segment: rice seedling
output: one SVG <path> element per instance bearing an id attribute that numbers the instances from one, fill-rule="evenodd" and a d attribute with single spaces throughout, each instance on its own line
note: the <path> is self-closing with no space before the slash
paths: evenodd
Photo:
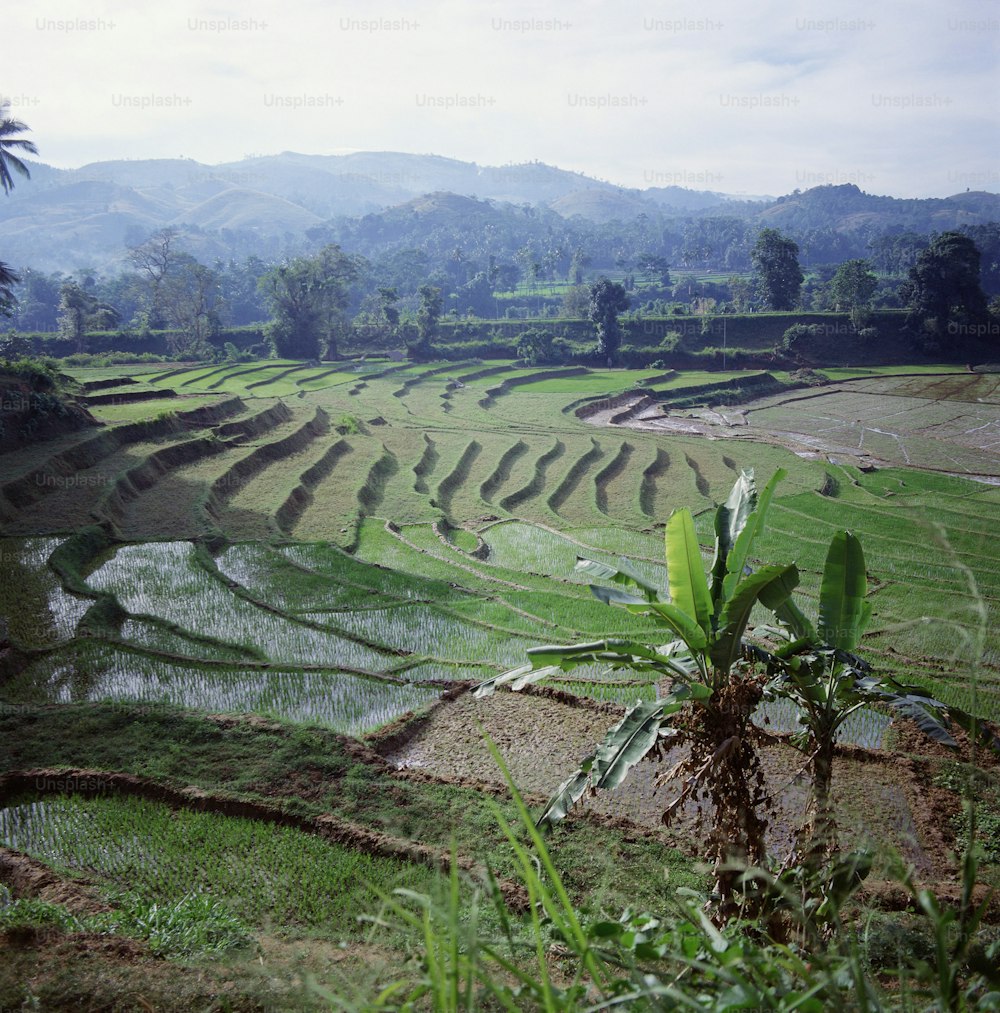
<path id="1" fill-rule="evenodd" d="M 48 558 L 62 540 L 58 538 L 32 538 L 28 539 L 0 539 L 0 635 L 5 624 L 7 635 L 20 646 L 33 648 L 50 646 L 71 639 L 75 634 L 77 624 L 91 603 L 64 590 L 56 576 L 47 566 Z"/>
<path id="2" fill-rule="evenodd" d="M 445 615 L 432 606 L 409 604 L 380 609 L 367 609 L 329 614 L 308 614 L 304 617 L 324 622 L 332 628 L 356 634 L 371 642 L 376 642 L 391 648 L 403 649 L 444 660 L 494 663 L 501 666 L 512 666 L 528 647 L 541 643 L 521 636 L 494 632 L 483 626 L 465 623 Z"/>
<path id="3" fill-rule="evenodd" d="M 88 639 L 30 664 L 4 686 L 3 699 L 10 703 L 71 703 L 89 701 L 119 701 L 143 704 L 168 704 L 211 712 L 268 714 L 288 720 L 320 724 L 346 734 L 360 735 L 437 699 L 439 689 L 406 681 L 372 679 L 341 671 L 239 667 L 239 663 L 204 665 L 159 657 Z"/>
<path id="4" fill-rule="evenodd" d="M 155 621 L 142 619 L 127 619 L 121 623 L 120 638 L 131 645 L 156 653 L 189 656 L 196 659 L 227 661 L 262 661 L 263 655 L 251 648 L 228 645 L 198 637 L 194 637 L 166 627 Z"/>
<path id="5" fill-rule="evenodd" d="M 395 674 L 413 683 L 441 683 L 488 678 L 497 670 L 470 662 L 454 662 L 433 660 L 422 662 L 397 670 Z"/>
<path id="6" fill-rule="evenodd" d="M 132 614 L 156 616 L 201 636 L 255 646 L 274 662 L 351 668 L 379 672 L 392 664 L 392 658 L 371 648 L 258 607 L 234 593 L 199 566 L 193 556 L 192 545 L 181 541 L 122 546 L 110 560 L 88 578 L 92 588 L 114 594 L 124 609 Z"/>
<path id="7" fill-rule="evenodd" d="M 301 831 L 253 820 L 182 810 L 132 797 L 99 797 L 57 796 L 0 809 L 0 842 L 58 867 L 87 873 L 101 880 L 110 898 L 134 904 L 136 899 L 163 905 L 175 904 L 196 894 L 218 899 L 238 919 L 257 928 L 308 928 L 333 938 L 359 938 L 368 931 L 357 918 L 375 899 L 369 887 L 427 889 L 434 881 L 434 871 L 399 860 L 376 857 L 338 845 Z"/>
<path id="8" fill-rule="evenodd" d="M 445 582 L 419 577 L 407 571 L 397 570 L 350 555 L 336 547 L 325 543 L 306 543 L 282 547 L 276 551 L 308 576 L 313 575 L 327 581 L 335 588 L 343 584 L 366 588 L 373 594 L 398 599 L 423 599 L 443 593 L 448 586 Z"/>
<path id="9" fill-rule="evenodd" d="M 520 521 L 512 521 L 493 525 L 485 531 L 483 537 L 490 546 L 489 565 L 502 567 L 512 572 L 525 571 L 536 574 L 550 573 L 576 583 L 587 584 L 587 577 L 573 571 L 579 554 L 586 551 L 585 547 L 577 544 L 553 531 Z M 633 562 L 635 569 L 647 580 L 659 586 L 666 586 L 666 570 L 662 564 L 641 559 Z M 601 552 L 594 557 L 611 565 L 620 565 L 623 557 Z"/>

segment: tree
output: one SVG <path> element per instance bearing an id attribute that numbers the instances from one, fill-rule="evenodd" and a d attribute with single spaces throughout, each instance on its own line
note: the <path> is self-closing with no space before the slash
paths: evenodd
<path id="1" fill-rule="evenodd" d="M 980 252 L 981 283 L 983 290 L 988 297 L 1000 295 L 1000 222 L 993 221 L 988 223 L 961 227 L 961 232 L 969 237 L 973 241 Z"/>
<path id="2" fill-rule="evenodd" d="M 558 364 L 566 361 L 566 357 L 569 350 L 566 342 L 558 338 L 548 329 L 531 328 L 519 334 L 516 349 L 518 358 L 530 366 Z"/>
<path id="3" fill-rule="evenodd" d="M 148 279 L 150 291 L 146 322 L 148 327 L 155 329 L 161 329 L 166 322 L 165 311 L 162 305 L 161 288 L 177 257 L 174 247 L 179 230 L 173 226 L 158 230 L 139 246 L 129 248 L 128 260 Z"/>
<path id="4" fill-rule="evenodd" d="M 595 324 L 597 335 L 597 355 L 611 366 L 616 358 L 621 338 L 618 314 L 628 309 L 628 295 L 623 285 L 602 277 L 590 286 L 589 318 Z"/>
<path id="5" fill-rule="evenodd" d="M 574 285 L 582 285 L 585 269 L 591 264 L 591 257 L 578 247 L 574 250 L 567 276 L 567 281 Z"/>
<path id="6" fill-rule="evenodd" d="M 14 286 L 20 283 L 21 279 L 8 265 L 0 261 L 0 316 L 9 317 L 13 316 L 17 304 L 17 300 L 14 294 Z"/>
<path id="7" fill-rule="evenodd" d="M 830 295 L 837 311 L 848 312 L 853 328 L 858 329 L 864 326 L 878 282 L 869 261 L 862 259 L 850 259 L 839 266 L 830 283 Z"/>
<path id="8" fill-rule="evenodd" d="M 775 675 L 765 688 L 765 697 L 786 699 L 796 706 L 802 730 L 789 741 L 808 757 L 807 765 L 811 775 L 810 801 L 800 834 L 798 858 L 806 872 L 817 872 L 837 855 L 837 831 L 832 800 L 833 764 L 838 731 L 850 715 L 866 705 L 888 708 L 914 721 L 923 732 L 946 746 L 958 746 L 946 727 L 951 720 L 995 750 L 999 743 L 980 721 L 956 707 L 946 706 L 921 687 L 905 685 L 890 676 L 878 676 L 856 652 L 871 616 L 864 554 L 859 540 L 850 531 L 837 531 L 830 541 L 820 585 L 817 620 L 814 625 L 790 598 L 775 611 L 781 627 L 763 631 L 778 635 L 782 643 L 769 660 Z"/>
<path id="9" fill-rule="evenodd" d="M 753 304 L 753 287 L 749 280 L 739 275 L 733 275 L 728 278 L 727 282 L 730 292 L 732 307 L 738 313 L 744 313 L 749 311 Z"/>
<path id="10" fill-rule="evenodd" d="M 432 356 L 432 343 L 438 334 L 438 326 L 443 304 L 441 288 L 433 285 L 422 285 L 419 290 L 421 301 L 416 320 L 417 332 L 415 339 L 408 342 L 407 349 L 409 357 L 416 361 L 424 361 Z"/>
<path id="11" fill-rule="evenodd" d="M 49 275 L 27 267 L 20 275 L 20 284 L 16 317 L 18 328 L 29 331 L 52 331 L 57 329 L 57 319 L 61 286 L 64 279 L 59 275 Z"/>
<path id="12" fill-rule="evenodd" d="M 181 334 L 171 336 L 169 340 L 171 353 L 175 354 L 204 346 L 208 339 L 219 331 L 221 324 L 219 316 L 222 306 L 218 276 L 215 271 L 200 263 L 188 254 L 177 254 L 169 271 L 161 281 L 159 299 L 166 321 Z"/>
<path id="13" fill-rule="evenodd" d="M 799 579 L 796 565 L 763 566 L 749 573 L 752 546 L 761 529 L 774 488 L 784 473 L 779 469 L 758 496 L 752 473 L 743 472 L 715 517 L 715 557 L 708 577 L 704 571 L 692 516 L 687 509 L 676 510 L 667 521 L 665 539 L 669 600 L 663 600 L 656 588 L 630 569 L 616 570 L 600 562 L 579 559 L 577 570 L 617 586 L 590 585 L 595 598 L 663 626 L 667 646 L 653 646 L 625 639 L 528 649 L 529 664 L 482 683 L 475 692 L 481 698 L 502 684 L 516 690 L 541 679 L 588 663 L 628 669 L 655 683 L 668 678 L 673 684 L 667 696 L 633 707 L 575 772 L 559 788 L 538 819 L 540 825 L 558 822 L 588 790 L 614 789 L 641 759 L 659 753 L 660 747 L 683 743 L 691 746 L 689 755 L 674 771 L 688 773 L 683 789 L 664 814 L 664 823 L 686 798 L 709 799 L 715 811 L 708 844 L 723 917 L 737 911 L 740 873 L 766 860 L 763 780 L 751 717 L 762 697 L 765 680 L 758 666 L 770 656 L 760 648 L 752 649 L 742 639 L 754 607 L 759 603 L 774 613 L 787 602 Z"/>
<path id="14" fill-rule="evenodd" d="M 456 295 L 458 300 L 457 308 L 460 313 L 469 313 L 482 318 L 492 317 L 494 308 L 493 287 L 490 282 L 486 272 L 478 272 L 458 289 Z"/>
<path id="15" fill-rule="evenodd" d="M 330 357 L 337 357 L 337 334 L 345 325 L 344 314 L 349 298 L 349 288 L 358 276 L 358 264 L 336 245 L 329 245 L 313 257 L 301 257 L 274 268 L 261 277 L 259 285 L 272 314 L 271 334 L 280 355 L 293 358 L 318 359 L 324 347 Z"/>
<path id="16" fill-rule="evenodd" d="M 396 304 L 399 298 L 396 288 L 384 286 L 378 288 L 377 293 L 372 293 L 365 297 L 361 310 L 353 321 L 354 338 L 364 350 L 394 346 L 398 340 L 400 313 Z"/>
<path id="17" fill-rule="evenodd" d="M 590 291 L 588 286 L 580 284 L 567 287 L 563 291 L 561 299 L 561 306 L 562 314 L 567 317 L 583 320 L 587 319 L 589 315 L 590 299 Z"/>
<path id="18" fill-rule="evenodd" d="M 13 151 L 37 154 L 37 149 L 34 143 L 26 139 L 14 136 L 29 129 L 24 123 L 9 116 L 10 105 L 9 101 L 2 101 L 0 105 L 0 185 L 6 195 L 15 187 L 11 170 L 29 179 L 30 172 L 27 166 Z"/>
<path id="19" fill-rule="evenodd" d="M 34 143 L 26 139 L 13 136 L 29 129 L 24 123 L 8 116 L 10 105 L 9 101 L 1 101 L 0 106 L 0 183 L 6 196 L 15 187 L 11 169 L 29 179 L 30 172 L 26 164 L 14 153 L 14 149 L 37 155 L 37 149 Z M 21 280 L 7 264 L 0 262 L 0 316 L 11 317 L 18 303 L 12 288 Z"/>
<path id="20" fill-rule="evenodd" d="M 91 317 L 98 307 L 98 302 L 95 296 L 75 281 L 71 281 L 63 284 L 60 295 L 58 326 L 60 336 L 74 341 L 75 352 L 86 352 L 86 334 Z"/>
<path id="21" fill-rule="evenodd" d="M 935 236 L 930 245 L 918 255 L 901 292 L 909 308 L 908 324 L 919 333 L 918 341 L 927 353 L 937 352 L 948 344 L 964 344 L 963 339 L 984 334 L 988 315 L 986 298 L 980 283 L 980 253 L 973 240 L 959 232 L 950 231 Z"/>
<path id="22" fill-rule="evenodd" d="M 660 286 L 665 288 L 670 286 L 671 282 L 669 271 L 669 264 L 666 258 L 655 254 L 643 253 L 637 260 L 637 267 L 640 273 L 650 282 L 657 282 Z"/>
<path id="23" fill-rule="evenodd" d="M 761 231 L 751 252 L 751 259 L 766 305 L 773 310 L 790 310 L 796 306 L 804 277 L 798 262 L 799 249 L 797 244 L 774 229 L 766 228 Z"/>

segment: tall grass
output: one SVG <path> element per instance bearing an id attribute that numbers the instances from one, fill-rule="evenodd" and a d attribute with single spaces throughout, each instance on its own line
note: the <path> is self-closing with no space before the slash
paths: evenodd
<path id="1" fill-rule="evenodd" d="M 337 1010 L 399 1011 L 426 1008 L 447 1013 L 485 1009 L 563 1013 L 619 1009 L 736 1011 L 751 1009 L 811 1013 L 830 1011 L 964 1011 L 1000 1009 L 1000 941 L 979 934 L 984 906 L 970 903 L 978 869 L 971 849 L 962 860 L 963 895 L 957 912 L 945 907 L 933 893 L 916 885 L 912 870 L 897 865 L 896 878 L 924 919 L 920 935 L 933 956 L 922 960 L 918 948 L 898 953 L 898 963 L 879 963 L 871 938 L 872 916 L 854 910 L 851 921 L 843 917 L 838 903 L 849 891 L 839 869 L 811 895 L 799 896 L 781 884 L 789 879 L 762 869 L 749 870 L 747 877 L 773 892 L 795 942 L 782 942 L 770 937 L 768 923 L 736 920 L 720 928 L 704 913 L 704 898 L 688 888 L 664 889 L 663 910 L 655 914 L 626 910 L 618 915 L 584 915 L 569 895 L 546 845 L 493 743 L 490 748 L 510 787 L 520 824 L 512 826 L 493 803 L 491 808 L 514 856 L 518 877 L 530 899 L 529 912 L 521 919 L 510 911 L 493 879 L 474 890 L 472 901 L 462 902 L 458 874 L 454 866 L 446 895 L 402 889 L 382 896 L 382 908 L 372 921 L 412 935 L 416 952 L 396 980 L 369 995 L 346 986 L 340 991 L 317 991 Z M 832 904 L 832 917 L 817 923 L 817 904 Z"/>

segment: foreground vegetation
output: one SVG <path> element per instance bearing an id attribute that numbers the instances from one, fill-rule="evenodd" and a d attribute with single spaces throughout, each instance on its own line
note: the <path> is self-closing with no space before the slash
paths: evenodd
<path id="1" fill-rule="evenodd" d="M 541 876 L 523 848 L 539 848 L 476 729 L 482 723 L 538 813 L 599 734 L 638 701 L 653 709 L 663 682 L 591 657 L 547 673 L 548 695 L 475 702 L 464 689 L 518 667 L 527 652 L 555 644 L 677 639 L 634 601 L 628 611 L 595 600 L 587 584 L 629 568 L 636 583 L 676 602 L 681 569 L 664 565 L 662 524 L 683 515 L 690 576 L 717 535 L 715 512 L 742 469 L 785 470 L 747 560 L 795 566 L 802 615 L 821 617 L 831 537 L 849 527 L 863 544 L 871 621 L 857 642 L 837 644 L 948 708 L 1000 717 L 993 629 L 999 567 L 988 546 L 999 506 L 993 486 L 950 475 L 965 448 L 981 472 L 997 473 L 987 447 L 963 445 L 995 398 L 986 375 L 852 376 L 840 396 L 863 384 L 876 418 L 886 397 L 919 400 L 925 423 L 962 418 L 942 437 L 900 427 L 891 442 L 942 471 L 869 467 L 837 449 L 803 456 L 784 436 L 765 442 L 593 425 L 643 397 L 691 399 L 661 418 L 691 424 L 705 399 L 730 396 L 747 377 L 517 369 L 509 362 L 367 364 L 361 372 L 291 363 L 76 372 L 83 398 L 116 394 L 90 410 L 130 409 L 103 428 L 69 432 L 0 456 L 4 637 L 0 666 L 0 770 L 28 772 L 3 802 L 7 829 L 21 812 L 22 846 L 98 899 L 47 893 L 59 911 L 7 903 L 5 938 L 27 940 L 2 987 L 20 1003 L 28 980 L 62 994 L 39 966 L 74 938 L 101 939 L 110 925 L 186 962 L 224 938 L 244 946 L 215 953 L 211 994 L 252 1008 L 327 1002 L 292 983 L 300 970 L 318 976 L 343 1005 L 402 1008 L 408 998 L 440 1007 L 574 1008 L 691 1002 L 816 1008 L 928 1003 L 989 1005 L 993 908 L 974 924 L 997 869 L 995 767 L 958 734 L 959 751 L 937 755 L 877 705 L 840 724 L 833 792 L 845 849 L 876 848 L 861 892 L 832 890 L 822 923 L 768 856 L 785 857 L 789 819 L 776 817 L 750 871 L 779 914 L 720 927 L 698 914 L 710 888 L 703 845 L 682 805 L 670 832 L 654 831 L 666 800 L 651 789 L 658 765 L 635 766 L 619 800 L 596 797 L 553 830 Z M 788 783 L 805 761 L 780 734 L 798 730 L 796 707 L 772 693 L 742 711 L 742 735 L 761 735 L 768 794 L 793 809 L 807 799 Z M 269 874 L 263 856 L 246 876 L 201 874 L 204 836 L 282 856 Z M 277 883 L 293 860 L 318 884 L 352 868 L 358 892 L 322 888 L 300 902 Z M 828 423 L 807 399 L 780 404 L 794 430 L 822 440 Z M 136 841 L 135 860 L 69 829 L 84 819 Z M 77 800 L 66 771 L 93 772 L 102 785 Z M 177 947 L 155 942 L 156 904 Z M 161 399 L 127 400 L 133 389 L 175 392 Z M 435 878 L 456 857 L 455 887 Z M 977 825 L 962 805 L 974 783 Z M 94 960 L 109 970 L 118 958 L 94 949 Z M 965 866 L 952 859 L 973 841 Z"/>

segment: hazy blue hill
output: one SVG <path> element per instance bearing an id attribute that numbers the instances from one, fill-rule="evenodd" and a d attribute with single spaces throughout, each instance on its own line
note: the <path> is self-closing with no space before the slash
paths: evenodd
<path id="1" fill-rule="evenodd" d="M 599 223 L 635 218 L 640 214 L 654 212 L 657 206 L 643 197 L 638 191 L 616 190 L 582 189 L 568 194 L 551 202 L 548 207 L 566 218 L 581 217 Z"/>
<path id="2" fill-rule="evenodd" d="M 190 159 L 110 160 L 67 171 L 34 162 L 31 180 L 19 181 L 14 191 L 0 203 L 0 251 L 7 263 L 49 271 L 91 267 L 108 270 L 123 261 L 127 245 L 140 243 L 157 229 L 172 225 L 185 229 L 184 248 L 200 257 L 295 254 L 320 241 L 341 241 L 347 248 L 371 255 L 384 243 L 432 250 L 447 242 L 475 243 L 470 233 L 489 221 L 504 233 L 503 248 L 512 252 L 548 228 L 553 235 L 570 227 L 581 235 L 614 223 L 645 221 L 654 233 L 676 219 L 728 216 L 802 235 L 811 230 L 834 230 L 863 239 L 870 232 L 911 230 L 924 233 L 1000 220 L 1000 194 L 969 191 L 945 198 L 917 200 L 867 194 L 852 184 L 822 186 L 772 199 L 669 186 L 629 189 L 538 162 L 501 166 L 484 166 L 431 154 L 384 152 L 320 155 L 287 152 L 211 166 Z"/>
<path id="3" fill-rule="evenodd" d="M 968 192 L 945 198 L 909 199 L 867 194 L 853 184 L 821 186 L 782 197 L 760 210 L 759 219 L 762 224 L 781 229 L 803 229 L 829 227 L 842 231 L 865 229 L 911 229 L 921 232 L 937 231 L 1000 220 L 1000 195 L 983 192 Z"/>
<path id="4" fill-rule="evenodd" d="M 120 256 L 131 236 L 145 236 L 161 226 L 175 210 L 128 187 L 97 180 L 72 182 L 35 191 L 30 198 L 14 202 L 0 202 L 0 233 L 4 260 L 19 266 L 30 266 L 46 271 L 75 269 L 79 267 L 101 267 Z"/>
<path id="5" fill-rule="evenodd" d="M 298 204 L 270 194 L 239 187 L 230 187 L 219 192 L 193 207 L 181 211 L 170 223 L 176 225 L 192 225 L 205 230 L 222 230 L 255 229 L 267 234 L 302 233 L 306 229 L 321 223 L 324 219 Z"/>
<path id="6" fill-rule="evenodd" d="M 711 191 L 692 190 L 679 186 L 672 185 L 664 187 L 651 187 L 641 192 L 644 196 L 666 209 L 678 211 L 693 211 L 716 207 L 733 200 L 725 194 Z M 774 198 L 749 198 L 749 199 L 769 202 Z"/>
<path id="7" fill-rule="evenodd" d="M 104 180 L 139 189 L 146 187 L 178 186 L 213 176 L 213 167 L 192 160 L 182 159 L 117 160 L 89 163 L 71 172 L 80 179 Z"/>

